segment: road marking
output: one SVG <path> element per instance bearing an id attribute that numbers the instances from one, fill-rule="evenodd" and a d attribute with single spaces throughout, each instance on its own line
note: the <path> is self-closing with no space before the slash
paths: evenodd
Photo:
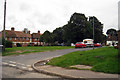
<path id="1" fill-rule="evenodd" d="M 28 68 L 29 71 L 32 71 L 34 69 L 32 68 Z"/>
<path id="2" fill-rule="evenodd" d="M 15 67 L 17 65 L 11 64 L 8 65 L 11 66 Z"/>
<path id="3" fill-rule="evenodd" d="M 9 63 L 3 62 L 1 63 L 5 64 L 7 64 Z"/>
<path id="4" fill-rule="evenodd" d="M 18 64 L 25 66 L 25 64 L 19 63 L 15 63 Z"/>
<path id="5" fill-rule="evenodd" d="M 27 67 L 31 67 L 31 65 L 27 65 Z"/>
<path id="6" fill-rule="evenodd" d="M 23 67 L 25 66 L 21 67 L 24 69 L 28 67 Z"/>
<path id="7" fill-rule="evenodd" d="M 11 63 L 15 63 L 17 62 L 9 61 Z"/>

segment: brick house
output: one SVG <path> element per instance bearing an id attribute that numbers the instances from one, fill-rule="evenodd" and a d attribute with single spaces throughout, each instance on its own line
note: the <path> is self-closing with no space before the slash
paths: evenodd
<path id="1" fill-rule="evenodd" d="M 20 43 L 21 44 L 21 46 L 28 46 L 28 45 L 31 45 L 34 46 L 34 45 L 38 45 L 41 44 L 39 42 L 40 35 L 42 35 L 40 34 L 40 31 L 38 31 L 39 33 L 33 33 L 33 34 L 30 34 L 30 31 L 28 33 L 22 32 L 22 31 L 15 31 L 15 29 L 12 27 L 11 30 L 5 30 L 5 36 L 6 36 L 6 40 L 12 41 L 13 42 L 13 47 L 16 47 L 17 46 L 17 43 Z M 37 42 L 35 43 L 35 42 Z M 38 43 L 36 44 L 36 43 Z"/>
<path id="2" fill-rule="evenodd" d="M 33 33 L 31 34 L 32 40 L 32 45 L 42 45 L 42 42 L 39 42 L 40 36 L 41 35 L 43 35 L 39 33 L 41 32 L 39 30 L 38 33 Z"/>
<path id="3" fill-rule="evenodd" d="M 115 46 L 116 45 L 118 44 L 118 37 L 114 36 L 108 35 L 107 39 L 106 43 L 107 41 L 107 45 L 112 46 L 113 42 Z"/>

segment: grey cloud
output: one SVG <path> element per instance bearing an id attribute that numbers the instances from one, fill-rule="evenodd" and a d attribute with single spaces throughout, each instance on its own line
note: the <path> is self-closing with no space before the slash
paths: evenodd
<path id="1" fill-rule="evenodd" d="M 8 19 L 7 17 L 8 21 L 10 21 L 11 24 L 17 23 L 18 22 L 15 16 L 14 15 L 10 15 L 9 17 L 8 15 Z"/>
<path id="2" fill-rule="evenodd" d="M 20 6 L 20 10 L 23 11 L 29 11 L 30 10 L 30 6 L 28 4 L 22 3 Z"/>

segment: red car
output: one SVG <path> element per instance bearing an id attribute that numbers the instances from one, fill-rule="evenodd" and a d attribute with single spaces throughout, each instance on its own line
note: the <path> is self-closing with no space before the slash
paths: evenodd
<path id="1" fill-rule="evenodd" d="M 94 46 L 97 47 L 101 47 L 101 44 L 99 43 L 95 43 Z"/>
<path id="2" fill-rule="evenodd" d="M 86 44 L 82 42 L 78 42 L 75 44 L 75 48 L 79 48 L 86 47 Z"/>

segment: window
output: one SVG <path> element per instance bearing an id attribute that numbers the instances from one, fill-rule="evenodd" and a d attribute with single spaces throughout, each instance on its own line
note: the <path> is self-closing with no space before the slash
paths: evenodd
<path id="1" fill-rule="evenodd" d="M 20 40 L 20 37 L 17 39 Z"/>
<path id="2" fill-rule="evenodd" d="M 24 40 L 24 37 L 21 39 Z"/>
<path id="3" fill-rule="evenodd" d="M 26 40 L 28 41 L 29 39 L 27 36 Z"/>
<path id="4" fill-rule="evenodd" d="M 12 39 L 11 37 L 10 40 Z"/>
<path id="5" fill-rule="evenodd" d="M 37 41 L 37 38 L 34 40 Z"/>
<path id="6" fill-rule="evenodd" d="M 15 39 L 16 41 L 16 36 Z"/>
<path id="7" fill-rule="evenodd" d="M 16 46 L 16 43 L 13 44 Z"/>

